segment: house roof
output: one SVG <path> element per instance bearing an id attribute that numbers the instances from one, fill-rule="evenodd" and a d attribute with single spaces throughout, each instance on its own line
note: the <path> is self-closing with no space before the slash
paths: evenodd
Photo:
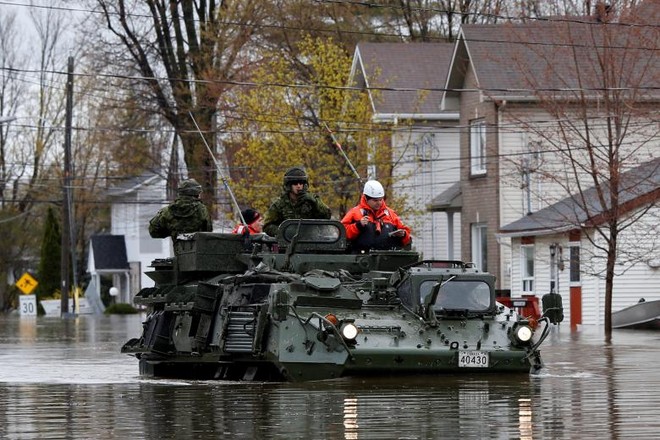
<path id="1" fill-rule="evenodd" d="M 560 92 L 573 96 L 576 89 L 593 89 L 601 95 L 603 84 L 609 84 L 614 88 L 629 89 L 633 92 L 658 99 L 660 90 L 657 81 L 660 70 L 660 59 L 657 55 L 660 37 L 657 25 L 660 20 L 660 2 L 646 2 L 643 15 L 624 19 L 620 22 L 602 23 L 590 17 L 556 17 L 544 21 L 536 20 L 520 23 L 506 23 L 489 25 L 463 24 L 456 44 L 451 67 L 446 84 L 447 96 L 457 96 L 463 87 L 468 65 L 471 65 L 476 75 L 478 88 L 494 99 L 537 99 L 539 91 L 557 96 Z M 610 75 L 616 76 L 616 81 L 603 79 L 603 73 L 599 66 L 599 61 L 606 58 L 605 64 Z"/>
<path id="2" fill-rule="evenodd" d="M 500 233 L 505 236 L 534 235 L 550 234 L 577 228 L 581 226 L 594 226 L 602 223 L 605 219 L 604 215 L 610 207 L 609 203 L 609 191 L 605 191 L 604 197 L 606 202 L 605 208 L 600 202 L 595 187 L 591 187 L 583 191 L 584 203 L 581 202 L 578 194 L 574 194 L 554 204 L 519 219 L 502 227 Z M 660 156 L 621 174 L 618 197 L 621 215 L 640 206 L 650 203 L 657 203 L 660 199 Z"/>
<path id="3" fill-rule="evenodd" d="M 462 205 L 462 195 L 460 182 L 456 182 L 437 196 L 432 199 L 427 208 L 429 211 L 436 212 L 457 212 L 461 211 Z"/>
<path id="4" fill-rule="evenodd" d="M 453 43 L 372 43 L 364 42 L 357 45 L 352 70 L 352 79 L 361 86 L 378 90 L 369 89 L 374 113 L 395 114 L 440 114 L 440 103 L 453 49 Z"/>
<path id="5" fill-rule="evenodd" d="M 129 270 L 129 265 L 127 259 L 127 253 L 124 235 L 95 235 L 90 238 L 94 261 L 94 267 L 98 270 Z"/>
<path id="6" fill-rule="evenodd" d="M 106 194 L 109 197 L 114 197 L 126 195 L 136 191 L 142 186 L 150 184 L 163 178 L 155 173 L 147 172 L 138 176 L 134 176 L 118 179 L 113 186 L 109 188 Z"/>

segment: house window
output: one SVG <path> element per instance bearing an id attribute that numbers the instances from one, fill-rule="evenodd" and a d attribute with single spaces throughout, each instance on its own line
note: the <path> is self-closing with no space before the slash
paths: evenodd
<path id="1" fill-rule="evenodd" d="M 470 122 L 470 162 L 471 166 L 470 170 L 472 175 L 486 174 L 486 124 L 484 120 L 476 120 Z"/>
<path id="2" fill-rule="evenodd" d="M 535 247 L 532 245 L 525 245 L 521 247 L 521 268 L 522 290 L 525 293 L 530 293 L 534 291 L 534 273 L 535 275 L 534 266 L 534 259 Z"/>
<path id="3" fill-rule="evenodd" d="M 579 246 L 570 246 L 570 283 L 580 283 L 580 250 Z"/>
<path id="4" fill-rule="evenodd" d="M 478 269 L 484 272 L 488 271 L 487 266 L 487 228 L 486 224 L 480 223 L 476 223 L 471 225 L 472 251 L 472 260 L 476 265 Z"/>

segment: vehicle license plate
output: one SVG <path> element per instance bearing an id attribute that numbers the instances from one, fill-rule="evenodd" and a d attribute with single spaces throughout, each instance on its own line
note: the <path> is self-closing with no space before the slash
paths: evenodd
<path id="1" fill-rule="evenodd" d="M 489 358 L 488 353 L 479 351 L 459 351 L 458 367 L 481 368 L 487 368 L 489 365 Z"/>

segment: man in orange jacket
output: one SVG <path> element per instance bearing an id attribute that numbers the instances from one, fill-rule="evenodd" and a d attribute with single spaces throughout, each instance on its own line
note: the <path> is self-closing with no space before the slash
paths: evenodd
<path id="1" fill-rule="evenodd" d="M 366 181 L 361 199 L 359 204 L 348 212 L 341 221 L 346 230 L 347 238 L 351 243 L 351 250 L 361 252 L 375 249 L 384 250 L 401 248 L 411 243 L 410 228 L 402 223 L 395 211 L 386 206 L 384 189 L 380 182 L 374 180 Z"/>

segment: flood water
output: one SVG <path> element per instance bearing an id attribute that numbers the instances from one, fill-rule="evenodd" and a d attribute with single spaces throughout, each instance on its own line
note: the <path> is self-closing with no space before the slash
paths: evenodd
<path id="1" fill-rule="evenodd" d="M 128 338 L 140 336 L 141 316 L 83 316 L 73 319 L 0 316 L 0 439 L 224 438 L 339 439 L 579 439 L 660 438 L 660 332 L 614 330 L 612 345 L 604 345 L 602 330 L 586 328 L 572 333 L 567 326 L 555 329 L 541 350 L 546 366 L 539 375 L 488 375 L 343 379 L 300 384 L 154 380 L 139 378 L 137 360 L 118 351 Z"/>

